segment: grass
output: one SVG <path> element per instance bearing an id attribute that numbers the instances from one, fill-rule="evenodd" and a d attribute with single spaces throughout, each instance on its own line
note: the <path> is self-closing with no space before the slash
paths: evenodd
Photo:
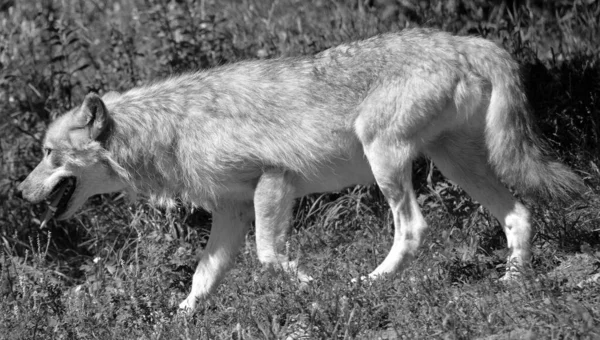
<path id="1" fill-rule="evenodd" d="M 600 265 L 600 98 L 599 34 L 600 4 L 592 1 L 530 1 L 527 5 L 511 1 L 295 1 L 291 0 L 199 1 L 50 1 L 36 2 L 5 1 L 0 7 L 0 178 L 0 339 L 258 339 L 438 339 L 600 339 L 600 285 L 597 275 Z M 170 74 L 246 59 L 313 53 L 347 40 L 418 25 L 437 27 L 461 34 L 478 34 L 501 43 L 522 63 L 528 94 L 541 131 L 558 157 L 575 169 L 590 188 L 584 199 L 568 206 L 527 204 L 533 209 L 536 228 L 533 244 L 535 275 L 527 275 L 521 283 L 503 284 L 498 281 L 504 270 L 506 241 L 497 222 L 456 187 L 444 180 L 426 159 L 419 160 L 414 168 L 414 186 L 431 231 L 416 261 L 405 273 L 370 284 L 350 284 L 351 279 L 369 272 L 384 258 L 392 243 L 391 218 L 383 197 L 375 187 L 353 187 L 340 193 L 312 196 L 298 201 L 288 255 L 299 259 L 316 281 L 303 290 L 281 273 L 272 273 L 261 267 L 256 257 L 252 230 L 232 270 L 214 295 L 189 318 L 177 314 L 177 304 L 187 295 L 195 263 L 207 238 L 210 215 L 181 207 L 167 212 L 145 204 L 126 205 L 116 194 L 93 198 L 76 217 L 64 222 L 52 222 L 47 230 L 37 228 L 43 207 L 16 199 L 15 188 L 41 157 L 40 140 L 48 123 L 60 113 L 78 104 L 88 91 L 122 90 Z"/>

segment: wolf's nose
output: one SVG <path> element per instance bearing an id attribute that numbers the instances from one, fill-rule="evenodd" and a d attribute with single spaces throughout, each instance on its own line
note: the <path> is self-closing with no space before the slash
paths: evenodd
<path id="1" fill-rule="evenodd" d="M 15 192 L 15 197 L 17 197 L 19 199 L 23 199 L 22 190 L 21 192 L 18 188 Z"/>
<path id="2" fill-rule="evenodd" d="M 19 199 L 24 199 L 21 187 L 21 184 L 19 184 L 16 188 L 14 195 L 16 197 Z"/>

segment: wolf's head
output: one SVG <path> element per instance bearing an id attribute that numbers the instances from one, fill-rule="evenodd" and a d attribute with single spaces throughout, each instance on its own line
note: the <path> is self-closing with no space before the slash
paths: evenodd
<path id="1" fill-rule="evenodd" d="M 50 213 L 46 213 L 45 222 L 54 215 L 58 219 L 65 219 L 71 216 L 91 195 L 119 191 L 126 187 L 125 182 L 114 171 L 115 164 L 111 160 L 108 151 L 103 147 L 110 133 L 112 123 L 107 109 L 102 99 L 95 94 L 89 94 L 80 107 L 66 113 L 55 120 L 49 127 L 45 137 L 43 146 L 44 156 L 40 163 L 18 187 L 24 198 L 34 203 L 46 200 L 50 201 Z"/>

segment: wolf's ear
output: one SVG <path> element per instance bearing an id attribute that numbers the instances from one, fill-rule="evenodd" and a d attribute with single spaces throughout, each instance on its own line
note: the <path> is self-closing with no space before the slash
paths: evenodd
<path id="1" fill-rule="evenodd" d="M 97 140 L 101 138 L 107 130 L 109 126 L 109 120 L 108 111 L 101 98 L 96 93 L 89 93 L 85 98 L 83 103 L 79 111 L 75 113 L 77 120 L 89 129 L 90 137 L 93 140 Z"/>

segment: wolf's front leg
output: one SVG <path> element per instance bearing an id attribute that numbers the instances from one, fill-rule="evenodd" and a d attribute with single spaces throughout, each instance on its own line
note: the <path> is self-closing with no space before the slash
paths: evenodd
<path id="1" fill-rule="evenodd" d="M 301 271 L 295 261 L 290 261 L 286 250 L 286 240 L 288 235 L 292 214 L 293 201 L 295 197 L 294 176 L 288 172 L 275 170 L 264 172 L 259 181 L 254 196 L 257 253 L 261 263 L 274 269 L 282 269 L 289 274 L 295 277 L 303 283 L 311 282 L 312 278 Z"/>
<path id="2" fill-rule="evenodd" d="M 245 238 L 246 233 L 253 217 L 252 203 L 230 203 L 212 213 L 212 225 L 208 243 L 202 255 L 193 278 L 191 293 L 179 306 L 179 308 L 191 313 L 195 308 L 197 302 L 205 298 L 215 289 L 230 266 Z"/>

